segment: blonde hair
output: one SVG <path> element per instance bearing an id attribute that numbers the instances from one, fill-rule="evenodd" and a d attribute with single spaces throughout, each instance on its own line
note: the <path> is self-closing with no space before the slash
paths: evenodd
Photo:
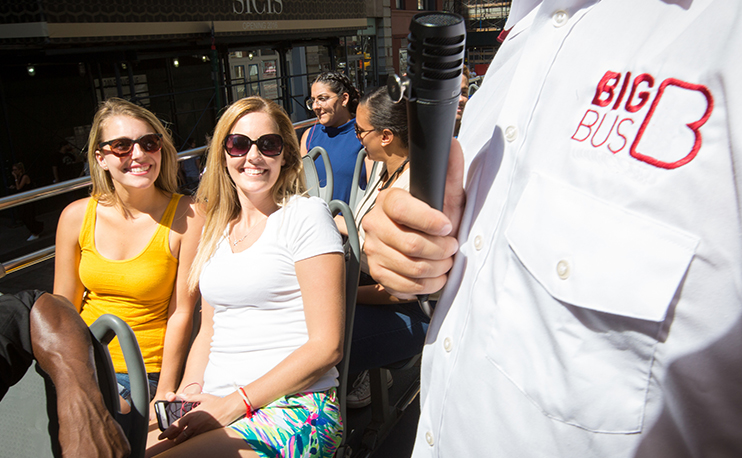
<path id="1" fill-rule="evenodd" d="M 278 179 L 272 190 L 273 201 L 280 206 L 284 206 L 292 196 L 304 193 L 306 189 L 298 139 L 290 119 L 283 109 L 273 101 L 255 96 L 238 100 L 223 113 L 216 126 L 207 151 L 206 170 L 200 183 L 196 198 L 197 203 L 205 216 L 205 222 L 200 244 L 189 275 L 188 284 L 190 289 L 196 290 L 203 265 L 213 254 L 228 224 L 239 215 L 241 208 L 237 193 L 236 186 L 226 168 L 226 153 L 224 143 L 237 121 L 247 114 L 257 112 L 267 113 L 277 125 L 284 144 L 282 153 L 285 163 L 281 168 Z"/>
<path id="2" fill-rule="evenodd" d="M 96 158 L 96 153 L 99 149 L 99 142 L 110 140 L 102 138 L 102 131 L 106 124 L 111 118 L 121 116 L 133 118 L 147 123 L 155 132 L 162 135 L 161 162 L 159 174 L 155 182 L 155 187 L 169 193 L 175 193 L 177 189 L 177 152 L 169 132 L 155 115 L 145 108 L 118 98 L 110 98 L 102 103 L 94 117 L 88 142 L 88 158 L 92 187 L 91 196 L 102 203 L 122 208 L 122 202 L 117 194 L 109 171 L 103 169 Z"/>

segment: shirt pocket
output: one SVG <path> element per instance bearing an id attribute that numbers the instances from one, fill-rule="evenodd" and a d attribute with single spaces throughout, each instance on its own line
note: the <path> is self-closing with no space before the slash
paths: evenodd
<path id="1" fill-rule="evenodd" d="M 533 174 L 517 206 L 505 235 L 510 248 L 504 282 L 496 286 L 497 300 L 492 327 L 486 349 L 489 360 L 546 416 L 590 431 L 610 433 L 633 433 L 641 430 L 651 368 L 662 325 L 693 257 L 699 240 L 696 236 L 626 210 L 547 177 Z"/>

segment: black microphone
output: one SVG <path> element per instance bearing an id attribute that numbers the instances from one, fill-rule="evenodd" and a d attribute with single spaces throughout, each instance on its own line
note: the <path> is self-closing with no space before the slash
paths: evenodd
<path id="1" fill-rule="evenodd" d="M 448 159 L 461 86 L 466 38 L 465 24 L 461 16 L 449 13 L 429 12 L 415 15 L 411 21 L 407 48 L 408 54 L 407 75 L 402 77 L 393 74 L 386 83 L 390 97 L 397 102 L 407 98 L 407 109 L 410 165 L 410 194 L 438 210 L 443 210 Z M 433 314 L 427 295 L 422 295 L 417 297 L 421 308 L 429 317 Z"/>
<path id="2" fill-rule="evenodd" d="M 465 25 L 462 17 L 455 14 L 436 12 L 427 12 L 415 15 L 411 21 L 407 49 L 408 53 L 407 76 L 400 78 L 394 75 L 388 81 L 389 95 L 398 102 L 403 97 L 407 99 L 410 169 L 410 191 L 411 195 L 442 211 L 445 192 L 445 184 L 450 146 L 453 135 L 460 91 L 466 39 Z"/>

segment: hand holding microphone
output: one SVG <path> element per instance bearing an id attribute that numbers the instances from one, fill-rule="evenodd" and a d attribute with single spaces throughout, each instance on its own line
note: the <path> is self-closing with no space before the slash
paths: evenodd
<path id="1" fill-rule="evenodd" d="M 462 17 L 453 14 L 433 12 L 417 14 L 412 20 L 408 37 L 408 56 L 407 75 L 401 78 L 395 75 L 389 78 L 387 86 L 392 99 L 399 103 L 404 98 L 407 102 L 410 167 L 410 194 L 438 210 L 443 211 L 448 166 L 462 76 L 466 35 L 465 27 Z M 430 316 L 432 312 L 427 301 L 427 295 L 419 295 L 418 300 L 425 313 Z"/>

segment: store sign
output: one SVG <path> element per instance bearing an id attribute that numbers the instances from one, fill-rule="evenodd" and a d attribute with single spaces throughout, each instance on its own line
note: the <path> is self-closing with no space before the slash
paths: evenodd
<path id="1" fill-rule="evenodd" d="M 237 14 L 281 14 L 283 11 L 283 0 L 232 0 L 233 12 Z"/>

